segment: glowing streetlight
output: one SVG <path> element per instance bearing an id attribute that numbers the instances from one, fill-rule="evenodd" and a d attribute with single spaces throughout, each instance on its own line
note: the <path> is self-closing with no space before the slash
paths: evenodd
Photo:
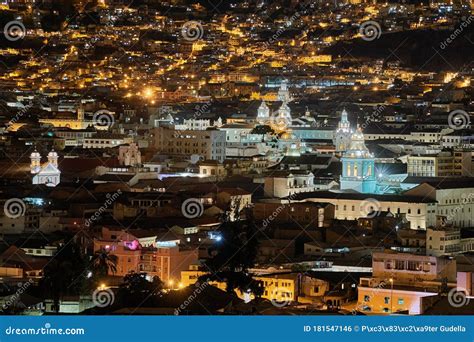
<path id="1" fill-rule="evenodd" d="M 153 95 L 153 90 L 150 88 L 145 88 L 144 92 L 144 96 L 147 98 L 151 98 Z"/>
<path id="2" fill-rule="evenodd" d="M 390 301 L 391 307 L 390 312 L 393 313 L 393 282 L 394 282 L 393 278 L 390 278 L 389 281 L 391 284 L 391 292 Z"/>

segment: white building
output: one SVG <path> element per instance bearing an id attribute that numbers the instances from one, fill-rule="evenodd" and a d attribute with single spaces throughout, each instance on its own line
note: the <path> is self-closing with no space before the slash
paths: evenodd
<path id="1" fill-rule="evenodd" d="M 226 156 L 226 132 L 217 129 L 197 130 L 186 130 L 182 131 L 164 127 L 159 127 L 154 129 L 154 147 L 159 150 L 161 154 L 167 154 L 173 156 L 177 156 L 190 157 L 194 155 L 199 156 L 203 160 L 215 160 L 223 162 Z"/>
<path id="2" fill-rule="evenodd" d="M 268 122 L 270 121 L 270 110 L 265 101 L 262 101 L 262 102 L 258 109 L 257 114 L 257 121 L 260 125 L 264 125 L 269 123 Z"/>
<path id="3" fill-rule="evenodd" d="M 367 217 L 369 212 L 377 212 L 386 211 L 395 214 L 403 214 L 410 224 L 410 229 L 425 229 L 429 226 L 433 226 L 436 222 L 436 202 L 428 198 L 410 196 L 392 195 L 393 194 L 380 195 L 323 191 L 300 194 L 295 196 L 294 200 L 328 203 L 335 205 L 335 218 L 341 220 L 356 220 L 363 217 Z"/>
<path id="4" fill-rule="evenodd" d="M 453 255 L 457 254 L 461 252 L 461 244 L 460 229 L 452 227 L 441 227 L 437 228 L 429 227 L 426 233 L 426 254 L 429 256 L 436 256 Z"/>
<path id="5" fill-rule="evenodd" d="M 120 146 L 119 149 L 119 154 L 118 159 L 120 163 L 120 165 L 129 166 L 137 166 L 141 165 L 141 153 L 137 145 L 138 144 L 133 143 L 127 146 Z"/>
<path id="6" fill-rule="evenodd" d="M 83 148 L 92 149 L 112 148 L 117 147 L 120 145 L 133 143 L 133 137 L 121 134 L 103 133 L 98 133 L 91 137 L 84 138 Z"/>
<path id="7" fill-rule="evenodd" d="M 41 155 L 36 150 L 30 154 L 30 158 L 31 162 L 30 167 L 31 173 L 34 175 L 32 179 L 32 184 L 43 184 L 50 187 L 56 187 L 60 182 L 60 175 L 61 173 L 58 168 L 58 155 L 53 149 L 48 155 L 48 162 L 42 165 L 41 164 Z"/>
<path id="8" fill-rule="evenodd" d="M 334 135 L 333 143 L 337 152 L 344 152 L 349 149 L 353 132 L 351 125 L 348 119 L 348 112 L 344 109 L 341 115 L 341 119 L 335 132 Z"/>
<path id="9" fill-rule="evenodd" d="M 314 176 L 312 172 L 295 170 L 293 171 L 281 171 L 273 172 L 264 178 L 264 196 L 281 198 L 293 195 L 302 192 L 310 192 L 318 190 L 319 186 L 314 184 Z"/>
<path id="10" fill-rule="evenodd" d="M 361 278 L 358 288 L 358 310 L 377 314 L 403 312 L 413 315 L 421 314 L 434 303 L 443 284 L 449 287 L 456 287 L 456 261 L 451 259 L 400 253 L 373 253 L 372 263 L 373 273 L 372 278 Z"/>
<path id="11" fill-rule="evenodd" d="M 440 178 L 439 180 L 426 182 L 403 193 L 408 196 L 421 196 L 437 204 L 433 207 L 429 208 L 429 215 L 445 216 L 448 223 L 461 228 L 474 226 L 474 178 Z M 435 221 L 431 225 L 435 226 Z"/>

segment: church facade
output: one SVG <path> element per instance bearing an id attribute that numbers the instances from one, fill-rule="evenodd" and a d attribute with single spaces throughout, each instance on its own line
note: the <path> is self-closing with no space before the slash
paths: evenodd
<path id="1" fill-rule="evenodd" d="M 344 152 L 342 159 L 342 174 L 340 178 L 340 190 L 353 190 L 362 193 L 375 193 L 377 185 L 375 171 L 375 159 L 373 154 L 367 148 L 364 141 L 364 136 L 361 130 L 359 128 L 351 137 L 350 145 L 348 150 Z"/>
<path id="2" fill-rule="evenodd" d="M 344 109 L 341 115 L 341 119 L 335 132 L 333 142 L 336 152 L 341 153 L 345 151 L 349 148 L 351 141 L 352 134 L 354 133 L 351 127 L 351 125 L 348 119 L 348 112 Z"/>
<path id="3" fill-rule="evenodd" d="M 40 153 L 35 150 L 30 156 L 30 171 L 33 176 L 32 180 L 32 184 L 38 185 L 41 184 L 51 187 L 57 186 L 60 182 L 60 175 L 61 173 L 58 168 L 58 155 L 53 149 L 48 155 L 48 162 L 41 166 L 41 157 Z"/>

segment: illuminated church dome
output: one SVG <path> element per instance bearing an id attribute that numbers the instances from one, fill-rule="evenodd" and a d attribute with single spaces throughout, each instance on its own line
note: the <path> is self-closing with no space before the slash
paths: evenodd
<path id="1" fill-rule="evenodd" d="M 375 160 L 373 154 L 370 152 L 365 144 L 364 136 L 360 128 L 352 134 L 349 149 L 343 154 L 342 161 L 342 174 L 340 178 L 340 186 L 341 190 L 354 190 L 363 193 L 375 193 L 376 189 L 375 164 Z"/>
<path id="2" fill-rule="evenodd" d="M 365 144 L 365 141 L 364 136 L 360 128 L 357 131 L 352 134 L 349 149 L 344 153 L 344 157 L 353 158 L 373 158 L 373 153 L 372 155 Z"/>
<path id="3" fill-rule="evenodd" d="M 41 156 L 39 152 L 35 149 L 30 155 L 30 159 L 34 159 L 38 158 L 41 159 Z"/>

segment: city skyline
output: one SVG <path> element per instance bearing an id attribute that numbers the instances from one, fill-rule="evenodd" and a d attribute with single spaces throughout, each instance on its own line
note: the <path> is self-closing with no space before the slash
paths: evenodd
<path id="1" fill-rule="evenodd" d="M 472 114 L 474 110 L 472 2 L 416 2 L 255 0 L 222 2 L 202 1 L 106 0 L 92 1 L 0 0 L 0 174 L 0 304 L 3 315 L 392 315 L 473 315 L 474 195 Z"/>

